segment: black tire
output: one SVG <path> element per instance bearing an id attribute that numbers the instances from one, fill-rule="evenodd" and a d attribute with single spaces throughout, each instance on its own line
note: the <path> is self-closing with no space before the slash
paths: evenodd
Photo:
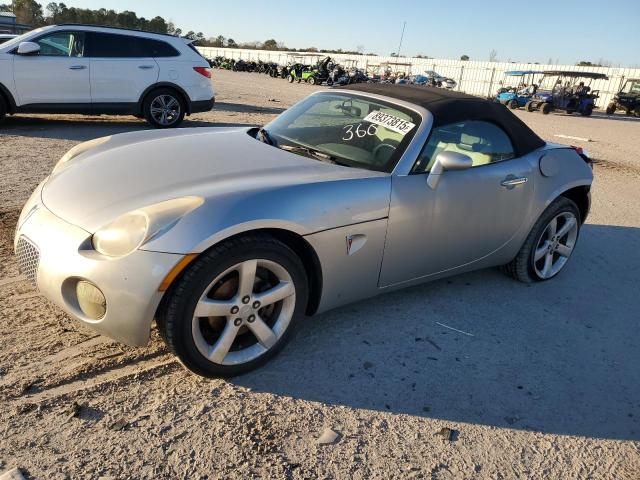
<path id="1" fill-rule="evenodd" d="M 635 117 L 640 118 L 640 105 L 635 107 L 634 112 Z"/>
<path id="2" fill-rule="evenodd" d="M 183 97 L 177 91 L 170 88 L 158 88 L 147 94 L 143 103 L 143 115 L 147 122 L 155 128 L 161 129 L 168 128 L 175 128 L 183 121 L 186 111 L 186 106 Z M 156 118 L 152 112 L 152 104 L 155 108 L 157 106 L 156 99 L 161 97 L 168 99 L 172 99 L 171 102 L 176 101 L 179 109 L 176 115 L 172 116 L 171 119 L 164 123 L 159 119 Z M 173 105 L 173 103 L 166 103 L 169 104 Z"/>
<path id="3" fill-rule="evenodd" d="M 316 83 L 316 78 L 313 76 L 312 76 L 308 78 L 308 83 L 311 85 L 315 85 Z"/>
<path id="4" fill-rule="evenodd" d="M 293 75 L 289 75 L 287 78 L 287 79 L 289 83 L 293 83 L 295 79 Z"/>
<path id="5" fill-rule="evenodd" d="M 514 99 L 507 101 L 507 106 L 511 109 L 513 110 L 518 109 L 519 106 L 517 100 L 512 100 Z"/>
<path id="6" fill-rule="evenodd" d="M 554 200 L 541 215 L 532 228 L 523 245 L 515 258 L 509 263 L 501 267 L 502 271 L 506 274 L 523 283 L 530 283 L 548 280 L 554 277 L 546 278 L 541 278 L 535 270 L 533 262 L 535 249 L 542 235 L 553 218 L 564 212 L 569 212 L 573 214 L 578 221 L 578 239 L 580 230 L 580 215 L 577 205 L 571 200 L 562 196 Z"/>
<path id="7" fill-rule="evenodd" d="M 552 108 L 551 104 L 544 102 L 540 107 L 540 112 L 545 115 L 549 114 L 551 112 Z"/>
<path id="8" fill-rule="evenodd" d="M 180 360 L 185 367 L 195 373 L 207 377 L 230 377 L 242 374 L 261 366 L 279 352 L 292 337 L 296 326 L 305 311 L 308 295 L 308 284 L 304 267 L 300 259 L 288 246 L 271 236 L 260 234 L 254 234 L 232 239 L 215 246 L 195 260 L 170 288 L 157 316 L 159 331 L 170 349 Z M 287 271 L 295 288 L 295 305 L 291 319 L 286 329 L 271 348 L 257 357 L 245 363 L 226 365 L 212 362 L 200 353 L 193 338 L 192 321 L 196 305 L 212 281 L 222 273 L 237 264 L 252 259 L 260 259 L 275 262 Z"/>
<path id="9" fill-rule="evenodd" d="M 525 110 L 528 112 L 533 112 L 535 109 L 534 102 L 532 101 L 527 101 L 525 105 Z"/>
<path id="10" fill-rule="evenodd" d="M 582 111 L 580 112 L 582 116 L 588 117 L 589 116 L 592 114 L 594 106 L 592 105 L 586 105 Z"/>
<path id="11" fill-rule="evenodd" d="M 2 95 L 0 95 L 0 123 L 1 121 L 2 123 L 6 116 L 7 112 L 7 106 L 4 99 Z"/>
<path id="12" fill-rule="evenodd" d="M 615 113 L 616 108 L 616 104 L 615 103 L 611 103 L 607 106 L 606 111 L 606 113 L 607 115 L 611 115 Z"/>

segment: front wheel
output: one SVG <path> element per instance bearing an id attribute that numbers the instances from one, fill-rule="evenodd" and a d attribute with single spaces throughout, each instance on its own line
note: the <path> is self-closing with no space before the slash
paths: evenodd
<path id="1" fill-rule="evenodd" d="M 551 104 L 547 103 L 543 103 L 540 107 L 540 112 L 545 115 L 549 114 L 551 112 L 552 108 Z"/>
<path id="2" fill-rule="evenodd" d="M 517 109 L 519 105 L 518 104 L 517 100 L 511 99 L 513 100 L 509 100 L 507 103 L 508 108 L 513 109 Z"/>
<path id="3" fill-rule="evenodd" d="M 283 348 L 292 335 L 296 322 L 304 313 L 308 292 L 306 273 L 301 261 L 289 247 L 270 236 L 252 235 L 231 240 L 214 247 L 197 259 L 171 289 L 158 317 L 159 329 L 169 347 L 187 369 L 205 377 L 230 377 L 250 371 L 265 363 Z"/>
<path id="4" fill-rule="evenodd" d="M 183 121 L 185 114 L 185 104 L 180 95 L 172 89 L 164 88 L 160 88 L 149 93 L 146 98 L 143 104 L 143 113 L 144 117 L 150 124 L 156 128 L 172 128 L 176 127 Z"/>
<path id="5" fill-rule="evenodd" d="M 7 111 L 7 107 L 1 95 L 0 97 L 0 121 L 1 123 L 4 119 L 6 115 Z"/>
<path id="6" fill-rule="evenodd" d="M 316 83 L 316 78 L 313 76 L 312 76 L 307 79 L 309 80 L 307 80 L 310 85 L 315 85 Z"/>
<path id="7" fill-rule="evenodd" d="M 635 117 L 640 118 L 640 105 L 638 106 L 636 106 L 634 110 L 634 115 Z"/>
<path id="8" fill-rule="evenodd" d="M 287 79 L 289 83 L 293 83 L 295 79 L 293 75 L 289 75 L 287 78 Z"/>
<path id="9" fill-rule="evenodd" d="M 555 276 L 564 268 L 572 254 L 578 239 L 580 228 L 580 216 L 578 208 L 574 202 L 564 197 L 559 197 L 545 210 L 533 227 L 515 259 L 503 267 L 503 271 L 519 281 L 526 283 L 549 280 Z"/>
<path id="10" fill-rule="evenodd" d="M 615 103 L 612 103 L 608 105 L 606 109 L 606 113 L 607 115 L 611 115 L 615 113 L 616 107 Z"/>
<path id="11" fill-rule="evenodd" d="M 534 105 L 535 104 L 531 101 L 527 101 L 525 105 L 525 110 L 528 112 L 533 112 L 535 108 Z"/>

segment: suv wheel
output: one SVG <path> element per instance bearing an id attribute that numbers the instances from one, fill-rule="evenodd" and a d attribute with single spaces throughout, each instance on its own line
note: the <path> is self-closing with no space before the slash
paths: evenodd
<path id="1" fill-rule="evenodd" d="M 2 122 L 6 116 L 7 110 L 6 104 L 2 96 L 0 94 L 0 122 Z"/>
<path id="2" fill-rule="evenodd" d="M 242 374 L 263 364 L 277 353 L 292 336 L 295 325 L 303 315 L 308 295 L 307 279 L 304 267 L 297 255 L 285 244 L 267 235 L 250 235 L 229 240 L 212 248 L 198 258 L 168 292 L 157 321 L 160 332 L 171 350 L 190 371 L 208 377 L 227 377 Z"/>
<path id="3" fill-rule="evenodd" d="M 145 99 L 143 106 L 143 113 L 145 118 L 150 124 L 156 128 L 171 128 L 176 127 L 183 121 L 185 114 L 185 107 L 184 102 L 181 97 L 175 90 L 167 88 L 162 88 L 150 92 Z"/>

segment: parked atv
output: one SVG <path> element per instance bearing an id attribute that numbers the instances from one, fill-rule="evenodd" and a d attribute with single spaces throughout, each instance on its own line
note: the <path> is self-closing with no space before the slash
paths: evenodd
<path id="1" fill-rule="evenodd" d="M 640 79 L 627 79 L 623 87 L 614 97 L 610 104 L 607 106 L 606 111 L 607 115 L 611 115 L 615 113 L 616 110 L 623 110 L 627 116 L 633 114 L 637 117 L 640 117 Z"/>
<path id="2" fill-rule="evenodd" d="M 546 115 L 554 110 L 562 110 L 569 114 L 576 112 L 584 116 L 590 116 L 595 107 L 595 101 L 599 96 L 599 90 L 591 90 L 590 83 L 599 79 L 608 80 L 607 75 L 600 73 L 569 71 L 545 71 L 538 90 L 525 105 L 525 109 L 529 112 L 537 110 Z"/>

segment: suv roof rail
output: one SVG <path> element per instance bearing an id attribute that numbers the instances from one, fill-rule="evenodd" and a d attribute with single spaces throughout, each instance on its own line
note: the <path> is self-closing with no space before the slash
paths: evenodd
<path id="1" fill-rule="evenodd" d="M 126 31 L 132 32 L 143 33 L 166 36 L 174 38 L 184 38 L 167 33 L 163 33 L 130 28 L 120 27 L 98 24 L 74 23 L 62 23 L 60 24 L 56 24 L 51 26 L 64 26 L 87 27 L 92 27 L 105 28 Z"/>

